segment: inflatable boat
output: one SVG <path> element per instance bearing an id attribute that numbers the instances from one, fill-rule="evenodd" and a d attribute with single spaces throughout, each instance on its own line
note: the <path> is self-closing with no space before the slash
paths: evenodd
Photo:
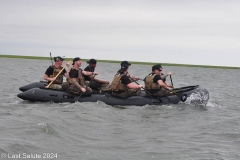
<path id="1" fill-rule="evenodd" d="M 19 90 L 23 92 L 33 88 L 43 88 L 48 85 L 47 81 L 41 81 L 39 82 L 34 82 L 27 85 L 25 85 L 19 88 Z"/>
<path id="2" fill-rule="evenodd" d="M 68 102 L 72 103 L 77 102 L 94 102 L 101 101 L 108 105 L 124 105 L 122 106 L 131 105 L 141 106 L 148 105 L 154 105 L 173 104 L 177 104 L 180 102 L 185 102 L 192 95 L 198 95 L 197 102 L 206 104 L 209 98 L 209 94 L 207 90 L 198 86 L 200 85 L 189 86 L 178 88 L 173 89 L 169 95 L 162 97 L 158 97 L 146 95 L 145 91 L 143 89 L 141 96 L 134 96 L 123 99 L 111 96 L 111 94 L 107 93 L 96 93 L 89 96 L 83 96 L 71 94 L 67 92 L 50 89 L 45 89 L 46 82 L 43 81 L 39 82 L 35 82 L 25 86 L 18 88 L 23 92 L 16 95 L 23 100 L 43 102 Z"/>

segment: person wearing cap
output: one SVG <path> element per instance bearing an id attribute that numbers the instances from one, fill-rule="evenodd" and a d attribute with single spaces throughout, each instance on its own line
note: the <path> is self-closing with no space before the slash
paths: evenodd
<path id="1" fill-rule="evenodd" d="M 173 88 L 175 88 L 173 86 L 167 83 L 166 78 L 168 76 L 172 75 L 172 72 L 168 72 L 167 74 L 163 74 L 161 71 L 161 75 L 160 75 L 163 81 L 168 87 Z M 160 69 L 163 70 L 163 66 L 162 68 L 161 64 L 156 64 L 157 67 L 158 65 Z"/>
<path id="2" fill-rule="evenodd" d="M 47 81 L 48 81 L 49 84 L 52 80 L 53 81 L 52 86 L 51 84 L 49 88 L 53 89 L 60 90 L 68 88 L 68 85 L 65 81 L 63 84 L 63 76 L 68 77 L 68 72 L 64 69 L 57 78 L 56 75 L 63 69 L 62 64 L 64 60 L 62 57 L 58 56 L 56 57 L 54 57 L 54 63 L 55 61 L 54 65 L 49 66 L 45 72 L 43 79 Z M 69 62 L 65 65 L 68 67 L 70 66 Z"/>
<path id="3" fill-rule="evenodd" d="M 116 97 L 123 98 L 125 98 L 136 95 L 140 95 L 141 93 L 141 88 L 144 86 L 140 85 L 137 85 L 132 83 L 127 75 L 128 70 L 129 66 L 130 65 L 124 64 L 123 64 L 117 74 L 115 75 L 110 87 L 110 88 L 112 91 L 112 95 Z"/>
<path id="4" fill-rule="evenodd" d="M 73 67 L 71 69 L 69 73 L 69 76 L 68 81 L 70 85 L 68 90 L 70 93 L 77 94 L 89 95 L 92 93 L 92 89 L 91 88 L 86 85 L 89 85 L 85 82 L 84 75 L 85 75 L 89 76 L 95 74 L 96 74 L 97 76 L 98 72 L 92 72 L 84 71 L 80 68 L 79 68 L 81 65 L 81 59 L 78 57 L 77 57 L 73 59 L 73 64 L 72 62 Z"/>
<path id="5" fill-rule="evenodd" d="M 141 78 L 136 78 L 135 76 L 131 76 L 128 72 L 127 75 L 129 78 L 131 82 L 136 81 L 137 81 Z M 131 65 L 132 64 L 127 61 L 122 61 L 121 63 L 121 67 L 122 65 L 126 65 L 131 66 Z M 119 69 L 118 73 L 120 71 Z"/>
<path id="6" fill-rule="evenodd" d="M 92 75 L 87 76 L 89 75 L 84 75 L 85 80 L 87 81 L 91 81 L 90 86 L 89 86 L 91 89 L 100 90 L 106 89 L 106 87 L 109 83 L 109 81 L 108 81 L 97 79 L 93 76 L 95 75 L 90 74 Z M 93 72 L 94 72 L 94 71 L 96 67 L 97 61 L 94 59 L 90 59 L 90 60 L 86 62 L 89 64 L 84 70 L 84 71 Z"/>
<path id="7" fill-rule="evenodd" d="M 161 97 L 162 96 L 169 94 L 169 90 L 168 87 L 163 81 L 160 75 L 162 70 L 159 66 L 160 65 L 155 65 L 153 66 L 152 67 L 152 73 L 151 73 L 144 78 L 145 85 L 145 89 L 150 93 L 155 96 Z"/>

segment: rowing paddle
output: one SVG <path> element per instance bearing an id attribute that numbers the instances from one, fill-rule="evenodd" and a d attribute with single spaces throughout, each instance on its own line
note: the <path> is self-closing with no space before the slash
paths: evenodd
<path id="1" fill-rule="evenodd" d="M 170 74 L 170 78 L 172 86 L 173 86 L 172 78 Z"/>
<path id="2" fill-rule="evenodd" d="M 67 65 L 67 64 L 62 68 L 62 69 L 56 76 L 56 78 L 60 75 Z M 44 88 L 49 88 L 54 81 L 52 81 Z M 67 63 L 68 63 L 71 61 L 69 60 Z"/>
<path id="3" fill-rule="evenodd" d="M 176 92 L 172 90 L 168 90 L 170 91 L 170 94 L 174 94 L 178 96 L 178 97 L 182 97 L 179 99 L 183 102 L 185 102 L 187 100 L 187 96 L 185 95 L 181 96 L 183 95 L 180 93 L 176 93 Z M 170 74 L 171 85 L 173 86 L 172 78 Z M 181 94 L 181 95 L 180 96 L 180 94 Z"/>
<path id="4" fill-rule="evenodd" d="M 157 97 L 153 95 L 145 89 L 146 88 L 141 87 L 144 91 L 152 97 L 156 99 L 160 102 L 162 103 L 162 100 Z M 129 78 L 133 81 L 138 85 L 139 85 L 139 83 L 135 81 L 129 76 Z"/>
<path id="5" fill-rule="evenodd" d="M 88 85 L 89 86 L 90 86 L 92 81 L 96 75 L 95 73 L 92 79 L 91 79 Z M 82 95 L 84 93 L 82 92 L 79 96 L 77 100 L 78 101 Z"/>
<path id="6" fill-rule="evenodd" d="M 185 95 L 181 96 L 177 93 L 171 90 L 169 90 L 170 92 L 170 94 L 174 94 L 178 96 L 178 94 L 181 98 L 179 99 L 183 102 L 185 102 L 187 100 L 187 96 Z M 157 97 L 153 95 L 144 88 L 142 87 L 143 90 L 151 96 L 156 99 L 160 101 L 161 102 L 162 102 L 161 99 L 160 99 Z M 139 85 L 139 82 L 138 84 L 135 80 L 134 82 Z M 131 77 L 128 78 L 133 79 Z"/>

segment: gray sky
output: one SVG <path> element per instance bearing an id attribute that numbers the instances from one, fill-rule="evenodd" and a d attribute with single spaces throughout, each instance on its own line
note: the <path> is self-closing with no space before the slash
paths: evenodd
<path id="1" fill-rule="evenodd" d="M 50 51 L 53 56 L 58 56 L 89 58 L 103 59 L 169 63 L 194 64 L 226 66 L 236 66 L 240 67 L 240 1 L 238 0 L 63 0 L 0 0 L 0 54 L 48 56 Z"/>

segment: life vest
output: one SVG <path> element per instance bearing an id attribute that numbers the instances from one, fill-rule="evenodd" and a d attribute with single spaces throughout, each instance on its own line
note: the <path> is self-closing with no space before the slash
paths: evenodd
<path id="1" fill-rule="evenodd" d="M 145 82 L 145 88 L 148 90 L 156 89 L 160 89 L 162 87 L 157 83 L 153 82 L 153 80 L 156 75 L 156 74 L 151 73 L 151 75 L 150 73 L 147 77 L 146 75 Z"/>
<path id="2" fill-rule="evenodd" d="M 51 66 L 49 67 L 53 67 L 53 73 L 54 74 L 50 75 L 50 78 L 56 77 L 56 76 L 63 68 L 64 67 L 56 68 L 55 66 Z M 53 81 L 53 84 L 62 84 L 63 82 L 63 74 L 61 74 L 55 79 L 57 80 Z"/>
<path id="3" fill-rule="evenodd" d="M 128 89 L 128 87 L 124 84 L 121 83 L 120 80 L 124 74 L 121 74 L 117 73 L 114 77 L 113 81 L 112 81 L 110 89 L 114 91 L 116 91 L 123 90 L 121 91 L 125 90 L 124 91 Z"/>
<path id="4" fill-rule="evenodd" d="M 77 70 L 78 72 L 78 78 L 77 76 L 76 80 L 78 83 L 79 84 L 84 86 L 85 84 L 85 80 L 82 73 L 82 69 L 78 68 L 77 69 L 72 67 L 71 70 Z M 73 84 L 72 79 L 70 76 L 67 80 L 70 84 Z"/>

